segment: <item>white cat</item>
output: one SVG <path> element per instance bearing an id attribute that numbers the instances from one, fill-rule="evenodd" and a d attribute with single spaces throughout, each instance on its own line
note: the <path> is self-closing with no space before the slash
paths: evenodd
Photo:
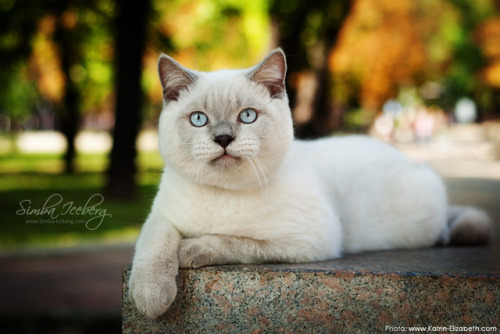
<path id="1" fill-rule="evenodd" d="M 228 70 L 209 73 L 196 72 L 183 67 L 168 56 L 160 55 L 159 72 L 164 94 L 164 107 L 159 124 L 159 148 L 166 165 L 157 196 L 137 242 L 130 282 L 130 295 L 140 311 L 150 317 L 156 317 L 165 312 L 176 296 L 176 277 L 179 267 L 185 268 L 228 263 L 298 262 L 327 260 L 339 257 L 342 253 L 388 249 L 426 247 L 455 240 L 466 243 L 484 242 L 490 237 L 491 223 L 486 213 L 472 208 L 448 207 L 446 190 L 439 176 L 426 166 L 413 162 L 391 146 L 362 136 L 338 137 L 307 142 L 294 140 L 291 114 L 285 89 L 286 59 L 281 49 L 275 49 L 258 65 L 246 70 Z"/>

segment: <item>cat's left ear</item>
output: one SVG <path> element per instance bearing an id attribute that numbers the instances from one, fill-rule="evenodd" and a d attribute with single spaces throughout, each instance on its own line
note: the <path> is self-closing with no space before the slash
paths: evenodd
<path id="1" fill-rule="evenodd" d="M 250 70 L 247 76 L 251 80 L 266 87 L 273 98 L 282 98 L 285 92 L 285 77 L 287 68 L 285 54 L 281 48 L 277 48 L 269 53 L 262 62 Z"/>
<path id="2" fill-rule="evenodd" d="M 192 71 L 183 67 L 172 58 L 162 53 L 158 61 L 158 70 L 161 83 L 163 90 L 164 99 L 171 101 L 177 101 L 178 98 L 181 91 L 185 89 L 196 81 L 197 75 Z"/>

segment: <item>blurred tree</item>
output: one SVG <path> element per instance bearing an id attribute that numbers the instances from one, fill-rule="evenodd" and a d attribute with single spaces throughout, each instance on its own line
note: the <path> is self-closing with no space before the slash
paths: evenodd
<path id="1" fill-rule="evenodd" d="M 168 1 L 152 0 L 152 9 L 150 22 L 151 28 L 148 32 L 148 44 L 145 56 L 145 65 L 142 85 L 147 94 L 144 112 L 145 121 L 144 126 L 156 127 L 158 117 L 162 107 L 162 91 L 158 80 L 157 63 L 159 52 L 167 53 L 183 65 L 196 70 L 207 71 L 229 68 L 237 68 L 250 66 L 259 62 L 269 49 L 271 37 L 269 33 L 269 17 L 268 10 L 269 4 L 267 0 L 242 1 L 236 0 L 172 0 Z"/>
<path id="2" fill-rule="evenodd" d="M 491 88 L 480 76 L 486 62 L 483 51 L 480 44 L 475 36 L 475 32 L 481 27 L 481 23 L 492 17 L 495 10 L 493 2 L 489 1 L 472 2 L 465 0 L 448 0 L 457 10 L 459 14 L 459 28 L 451 42 L 451 46 L 453 50 L 453 60 L 448 67 L 446 75 L 446 87 L 448 90 L 448 95 L 452 100 L 453 106 L 459 98 L 466 96 L 473 99 L 477 103 L 479 116 L 479 121 L 483 118 L 490 101 L 485 101 L 485 95 L 493 93 Z"/>
<path id="3" fill-rule="evenodd" d="M 1 28 L 5 31 L 6 37 L 2 38 L 4 55 L 2 65 L 7 67 L 7 71 L 2 71 L 4 75 L 12 76 L 9 64 L 25 62 L 31 52 L 34 45 L 33 40 L 42 17 L 46 15 L 52 15 L 57 17 L 57 27 L 54 36 L 54 40 L 59 47 L 61 62 L 61 68 L 65 81 L 63 97 L 59 107 L 62 120 L 62 131 L 67 141 L 67 150 L 65 155 L 66 171 L 73 172 L 72 162 L 75 154 L 74 143 L 79 103 L 79 91 L 72 83 L 70 76 L 70 69 L 78 60 L 80 54 L 77 48 L 80 40 L 75 36 L 76 26 L 76 21 L 67 11 L 71 1 L 53 1 L 48 4 L 42 4 L 37 2 L 23 1 L 3 2 L 2 12 L 5 16 Z M 16 103 L 3 107 L 8 110 L 15 107 L 9 113 L 25 116 L 30 114 L 34 108 L 24 104 L 20 106 L 24 111 L 16 110 Z M 11 82 L 13 86 L 18 84 Z M 10 93 L 12 90 L 5 89 Z M 25 95 L 20 98 L 29 97 Z"/>
<path id="4" fill-rule="evenodd" d="M 226 68 L 233 68 L 251 65 L 258 61 L 268 50 L 270 38 L 269 34 L 268 1 L 264 0 L 245 1 L 231 0 L 174 0 L 170 1 L 153 1 L 157 17 L 154 23 L 157 32 L 170 40 L 156 38 L 152 42 L 155 48 L 165 52 L 169 52 L 181 63 L 191 68 L 208 71 Z"/>
<path id="5" fill-rule="evenodd" d="M 75 9 L 68 7 L 72 5 L 67 2 L 61 2 L 55 9 L 57 17 L 56 28 L 54 34 L 54 40 L 57 45 L 64 82 L 62 103 L 58 104 L 61 130 L 66 139 L 67 145 L 64 157 L 66 174 L 74 172 L 73 162 L 76 155 L 75 142 L 80 115 L 81 99 L 81 92 L 71 74 L 72 69 L 82 63 L 82 29 L 76 17 Z"/>
<path id="6" fill-rule="evenodd" d="M 293 0 L 275 0 L 270 10 L 276 28 L 278 44 L 282 46 L 288 57 L 288 92 L 292 108 L 297 112 L 298 95 L 300 82 L 309 72 L 311 79 L 307 85 L 312 85 L 316 88 L 310 95 L 305 107 L 307 115 L 296 127 L 296 136 L 302 138 L 310 138 L 322 136 L 327 134 L 340 125 L 341 119 L 341 113 L 332 100 L 331 94 L 332 88 L 332 83 L 328 67 L 328 58 L 330 51 L 336 43 L 338 35 L 343 23 L 350 11 L 352 1 L 348 0 L 335 1 L 323 0 L 319 1 Z"/>
<path id="7" fill-rule="evenodd" d="M 474 34 L 474 39 L 480 46 L 486 60 L 480 73 L 481 80 L 492 89 L 488 100 L 490 100 L 491 106 L 490 110 L 497 114 L 497 118 L 500 113 L 500 0 L 494 1 L 495 7 L 495 15 L 482 22 L 477 28 Z"/>
<path id="8" fill-rule="evenodd" d="M 438 105 L 446 110 L 452 110 L 459 97 L 468 96 L 473 98 L 481 105 L 486 100 L 482 97 L 490 91 L 481 80 L 479 74 L 484 63 L 484 58 L 480 47 L 473 37 L 479 22 L 483 21 L 494 13 L 491 1 L 472 2 L 465 0 L 416 1 L 408 0 L 393 1 L 389 0 L 356 0 L 351 14 L 343 27 L 337 44 L 330 57 L 330 67 L 333 74 L 335 99 L 340 102 L 352 104 L 352 101 L 359 101 L 360 106 L 370 115 L 377 113 L 388 99 L 397 97 L 401 91 L 408 87 L 412 87 L 416 90 L 428 81 L 435 82 L 440 92 L 434 98 L 426 102 Z"/>
<path id="9" fill-rule="evenodd" d="M 36 90 L 28 79 L 28 73 L 25 61 L 29 56 L 32 51 L 32 38 L 36 31 L 37 27 L 37 23 L 41 16 L 40 5 L 38 2 L 30 1 L 11 1 L 0 1 L 0 113 L 6 115 L 10 120 L 11 126 L 16 127 L 15 123 L 22 119 L 31 112 L 34 107 L 36 99 Z"/>
<path id="10" fill-rule="evenodd" d="M 67 172 L 72 172 L 75 153 L 74 141 L 83 109 L 102 102 L 111 91 L 102 80 L 96 80 L 106 75 L 106 67 L 97 65 L 106 62 L 106 52 L 91 54 L 92 50 L 102 50 L 102 45 L 107 43 L 101 37 L 108 34 L 109 28 L 108 23 L 112 15 L 109 9 L 111 0 L 94 1 L 72 0 L 55 0 L 45 2 L 21 1 L 4 1 L 0 7 L 0 48 L 2 57 L 0 59 L 0 77 L 8 80 L 3 81 L 5 87 L 0 94 L 2 98 L 0 104 L 1 111 L 15 122 L 20 122 L 30 114 L 36 113 L 41 100 L 47 100 L 57 112 L 56 128 L 66 136 L 67 150 L 64 157 Z M 19 77 L 23 80 L 11 80 Z"/>
<path id="11" fill-rule="evenodd" d="M 349 95 L 354 95 L 364 109 L 373 112 L 377 111 L 387 99 L 397 96 L 398 86 L 409 84 L 416 78 L 422 79 L 422 69 L 434 66 L 429 58 L 423 41 L 430 41 L 431 34 L 436 33 L 436 14 L 442 13 L 447 8 L 425 8 L 421 3 L 410 0 L 402 0 L 397 2 L 385 0 L 372 1 L 368 0 L 356 0 L 351 14 L 343 28 L 337 45 L 331 56 L 330 63 L 337 87 L 336 98 L 347 100 Z M 428 10 L 429 14 L 425 14 L 426 21 L 422 23 L 421 16 Z M 439 56 L 443 53 L 449 53 L 449 50 L 442 50 Z"/>
<path id="12" fill-rule="evenodd" d="M 115 122 L 113 137 L 113 145 L 110 157 L 110 164 L 108 172 L 107 194 L 113 198 L 130 199 L 134 198 L 136 194 L 135 174 L 136 170 L 135 159 L 137 154 L 136 139 L 141 123 L 141 111 L 143 96 L 141 85 L 142 61 L 146 43 L 146 26 L 151 4 L 149 0 L 138 1 L 128 0 L 117 1 L 118 14 L 116 28 L 116 89 Z"/>
<path id="13" fill-rule="evenodd" d="M 100 48 L 99 42 L 108 42 L 96 40 L 95 34 L 110 33 L 109 24 L 113 16 L 107 10 L 110 6 L 108 1 L 58 0 L 47 6 L 48 14 L 54 15 L 56 20 L 53 39 L 57 47 L 57 52 L 59 59 L 63 82 L 61 101 L 55 105 L 58 110 L 59 126 L 66 139 L 67 147 L 64 156 L 66 172 L 70 173 L 74 171 L 74 159 L 76 155 L 75 139 L 81 123 L 82 111 L 84 107 L 88 107 L 89 102 L 96 94 L 96 88 L 100 88 L 105 92 L 110 93 L 110 89 L 103 89 L 102 85 L 97 85 L 92 90 L 91 85 L 96 83 L 95 77 L 87 77 L 86 73 L 89 66 L 96 57 L 91 57 L 87 49 Z M 100 24 L 96 24 L 100 15 Z M 90 80 L 92 84 L 88 84 Z"/>

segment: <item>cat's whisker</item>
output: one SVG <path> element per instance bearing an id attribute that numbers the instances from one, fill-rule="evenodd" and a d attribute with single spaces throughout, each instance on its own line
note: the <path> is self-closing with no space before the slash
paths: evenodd
<path id="1" fill-rule="evenodd" d="M 206 161 L 204 158 L 200 163 L 200 168 L 199 166 L 200 174 L 199 172 L 200 178 L 200 185 L 201 187 L 204 183 L 203 182 L 203 174 L 204 176 L 203 169 L 203 165 Z"/>
<path id="2" fill-rule="evenodd" d="M 263 189 L 263 187 L 261 179 L 258 171 L 253 162 L 253 161 L 252 157 L 248 157 L 247 160 L 249 162 L 253 169 L 257 177 L 257 180 L 259 184 L 259 187 L 262 191 Z M 267 189 L 267 184 L 266 187 Z"/>
<path id="3" fill-rule="evenodd" d="M 261 162 L 257 157 L 253 157 L 252 160 L 254 160 L 254 161 L 261 172 L 264 180 L 264 184 L 266 189 L 266 193 L 268 193 L 268 181 L 266 175 L 267 170 L 263 166 Z"/>
<path id="4" fill-rule="evenodd" d="M 197 179 L 200 179 L 202 184 L 202 178 L 201 171 L 203 167 L 203 163 L 206 161 L 203 159 L 195 159 L 194 162 L 193 167 L 191 171 L 190 176 L 188 180 L 188 184 L 190 185 L 190 189 L 191 189 L 196 192 L 197 191 L 200 184 Z"/>
<path id="5" fill-rule="evenodd" d="M 260 149 L 259 154 L 266 158 L 271 158 L 272 156 L 270 154 L 263 150 L 261 150 Z"/>
<path id="6" fill-rule="evenodd" d="M 202 184 L 202 178 L 203 180 L 202 174 L 203 162 L 205 162 L 201 159 L 199 160 L 197 160 L 197 162 L 195 174 L 196 178 L 195 179 L 196 187 L 197 187 Z"/>
<path id="7" fill-rule="evenodd" d="M 260 149 L 259 154 L 263 159 L 264 157 L 264 162 L 259 159 L 259 161 L 264 169 L 267 175 L 270 175 L 272 179 L 273 173 L 270 173 L 268 169 L 266 167 L 267 163 L 266 165 L 265 160 L 269 159 L 273 159 L 273 156 L 265 151 Z"/>
<path id="8" fill-rule="evenodd" d="M 198 161 L 197 159 L 196 170 L 196 178 L 195 180 L 196 186 L 204 184 L 203 183 L 203 172 L 202 174 L 203 165 L 205 161 L 205 159 L 199 159 Z M 199 178 L 199 182 L 198 180 Z"/>
<path id="9" fill-rule="evenodd" d="M 196 186 L 194 180 L 194 178 L 196 173 L 197 163 L 198 163 L 195 159 L 195 162 L 191 170 L 191 172 L 188 179 L 188 185 L 190 186 L 189 189 L 191 189 Z"/>
<path id="10" fill-rule="evenodd" d="M 262 191 L 266 190 L 264 191 L 268 194 L 268 182 L 267 180 L 265 171 L 259 159 L 255 157 L 248 157 L 248 161 L 250 162 L 256 173 L 259 183 L 259 185 Z"/>

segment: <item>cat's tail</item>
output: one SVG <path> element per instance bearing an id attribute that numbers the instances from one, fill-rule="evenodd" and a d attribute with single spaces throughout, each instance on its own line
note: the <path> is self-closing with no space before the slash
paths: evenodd
<path id="1" fill-rule="evenodd" d="M 448 206 L 448 223 L 449 233 L 447 243 L 458 245 L 477 245 L 486 244 L 491 241 L 493 234 L 493 224 L 491 219 L 486 212 L 476 208 L 465 206 Z"/>

